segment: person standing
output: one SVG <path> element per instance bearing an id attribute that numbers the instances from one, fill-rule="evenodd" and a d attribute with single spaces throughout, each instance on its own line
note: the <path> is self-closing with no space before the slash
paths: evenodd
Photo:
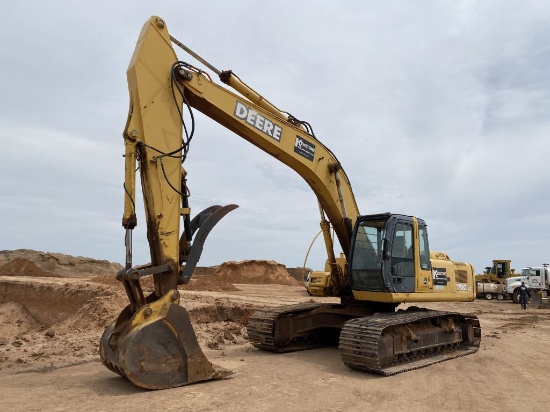
<path id="1" fill-rule="evenodd" d="M 521 284 L 518 289 L 519 298 L 522 310 L 526 310 L 527 297 L 531 298 L 531 295 L 528 289 L 525 285 L 523 281 L 522 280 Z"/>

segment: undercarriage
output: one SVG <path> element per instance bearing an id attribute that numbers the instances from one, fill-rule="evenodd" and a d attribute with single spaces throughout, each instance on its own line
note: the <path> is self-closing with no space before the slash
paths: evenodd
<path id="1" fill-rule="evenodd" d="M 376 307 L 357 305 L 309 303 L 258 310 L 250 319 L 248 325 L 248 334 L 250 342 L 256 347 L 263 350 L 281 353 L 338 345 L 344 364 L 351 368 L 387 376 L 414 369 L 473 353 L 479 349 L 481 337 L 481 331 L 478 319 L 475 315 L 436 311 L 413 307 L 406 310 L 393 311 L 389 306 Z"/>

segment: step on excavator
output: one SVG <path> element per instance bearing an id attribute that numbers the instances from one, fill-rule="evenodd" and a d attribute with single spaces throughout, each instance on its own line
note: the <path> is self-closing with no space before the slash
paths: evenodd
<path id="1" fill-rule="evenodd" d="M 258 349 L 281 353 L 338 344 L 343 362 L 351 368 L 383 375 L 391 375 L 472 353 L 479 348 L 481 336 L 479 321 L 475 315 L 431 310 L 410 305 L 405 309 L 396 309 L 401 304 L 431 302 L 469 302 L 475 300 L 474 271 L 470 264 L 452 261 L 445 253 L 430 251 L 426 224 L 422 219 L 404 214 L 384 213 L 361 216 L 348 178 L 339 160 L 315 135 L 309 123 L 279 109 L 245 83 L 232 70 L 220 71 L 169 33 L 165 20 L 154 15 L 144 24 L 127 72 L 130 100 L 129 116 L 123 133 L 125 167 L 123 227 L 125 231 L 126 265 L 117 275 L 127 294 L 130 303 L 106 329 L 100 341 L 100 356 L 106 366 L 143 389 L 165 389 L 225 377 L 227 372 L 209 362 L 200 348 L 188 313 L 180 303 L 179 285 L 188 283 L 198 262 L 208 235 L 214 226 L 238 205 L 214 205 L 192 217 L 187 172 L 183 166 L 195 133 L 194 110 L 198 111 L 289 167 L 306 181 L 318 200 L 320 222 L 327 253 L 324 272 L 315 272 L 309 278 L 316 295 L 338 297 L 341 303 L 308 303 L 257 310 L 249 319 L 247 330 L 250 343 Z M 132 265 L 132 231 L 136 225 L 136 171 L 140 174 L 151 263 L 140 266 Z M 207 68 L 200 68 L 177 58 L 174 44 Z M 146 296 L 139 280 L 153 276 L 154 291 Z M 334 238 L 343 251 L 336 256 Z M 212 80 L 211 73 L 217 75 L 223 86 Z"/>

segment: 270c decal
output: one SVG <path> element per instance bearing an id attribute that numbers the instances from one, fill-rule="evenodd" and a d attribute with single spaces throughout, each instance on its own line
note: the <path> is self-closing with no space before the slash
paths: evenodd
<path id="1" fill-rule="evenodd" d="M 462 283 L 456 283 L 456 289 L 457 291 L 466 292 L 472 291 L 472 287 L 466 284 Z"/>

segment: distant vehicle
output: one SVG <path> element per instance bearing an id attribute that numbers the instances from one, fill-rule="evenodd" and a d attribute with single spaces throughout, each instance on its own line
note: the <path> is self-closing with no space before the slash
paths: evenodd
<path id="1" fill-rule="evenodd" d="M 498 259 L 492 261 L 493 263 L 491 267 L 486 267 L 484 273 L 476 275 L 475 278 L 476 282 L 491 283 L 496 283 L 505 284 L 507 278 L 513 277 L 515 273 L 515 269 L 511 269 L 511 260 L 496 260 Z"/>
<path id="2" fill-rule="evenodd" d="M 548 264 L 544 264 L 540 267 L 531 267 L 523 268 L 521 276 L 512 277 L 506 280 L 506 292 L 511 299 L 516 303 L 519 303 L 519 296 L 518 289 L 523 281 L 530 291 L 540 292 L 541 291 L 545 291 L 547 295 L 550 291 L 550 269 Z M 532 298 L 534 295 L 532 292 Z"/>
<path id="3" fill-rule="evenodd" d="M 488 300 L 496 299 L 499 300 L 503 300 L 507 297 L 506 290 L 506 284 L 500 283 L 496 283 L 476 282 L 476 298 L 484 298 Z"/>

